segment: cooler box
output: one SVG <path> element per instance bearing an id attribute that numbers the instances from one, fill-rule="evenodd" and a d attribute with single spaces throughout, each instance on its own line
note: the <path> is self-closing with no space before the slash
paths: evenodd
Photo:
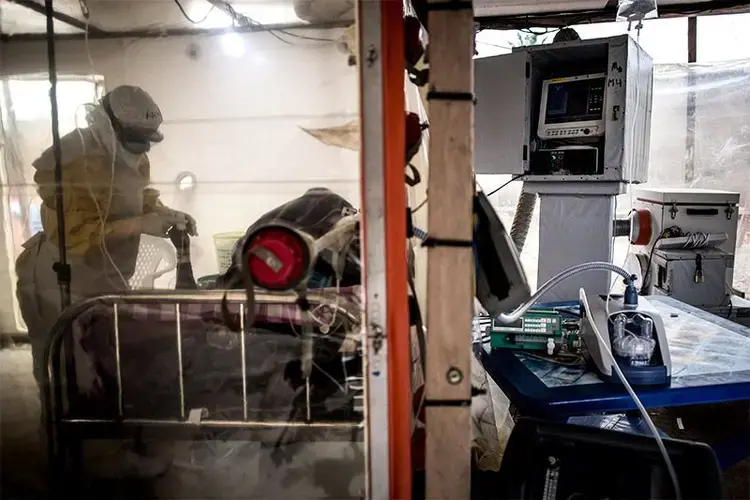
<path id="1" fill-rule="evenodd" d="M 721 258 L 727 262 L 725 283 L 733 284 L 733 258 L 735 251 L 738 227 L 740 194 L 735 192 L 706 189 L 674 188 L 633 188 L 634 209 L 646 209 L 650 211 L 653 228 L 652 237 L 648 245 L 639 248 L 638 253 L 648 256 L 659 234 L 666 228 L 677 226 L 684 232 L 723 233 L 727 234 L 727 240 L 714 247 L 728 254 L 731 258 Z M 690 302 L 689 303 L 698 306 L 698 303 Z M 656 272 L 652 267 L 651 272 Z"/>

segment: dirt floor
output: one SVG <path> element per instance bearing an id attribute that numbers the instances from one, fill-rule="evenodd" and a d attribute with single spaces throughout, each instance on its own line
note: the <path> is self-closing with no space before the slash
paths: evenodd
<path id="1" fill-rule="evenodd" d="M 153 498 L 186 499 L 313 498 L 359 499 L 364 487 L 364 454 L 361 443 L 350 441 L 328 441 L 298 442 L 291 439 L 279 445 L 242 441 L 186 441 L 149 445 L 145 455 L 130 453 L 134 448 L 131 443 L 105 442 L 88 442 L 83 455 L 87 470 L 97 477 L 87 482 L 88 498 L 122 500 Z M 19 500 L 50 499 L 45 494 L 44 446 L 39 431 L 39 406 L 36 386 L 32 375 L 30 347 L 22 346 L 0 349 L 0 497 L 4 500 Z"/>

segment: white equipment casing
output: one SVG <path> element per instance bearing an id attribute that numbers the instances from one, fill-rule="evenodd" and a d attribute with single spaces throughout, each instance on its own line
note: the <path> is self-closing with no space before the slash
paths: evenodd
<path id="1" fill-rule="evenodd" d="M 534 183 L 525 187 L 557 187 L 560 191 L 569 190 L 562 193 L 540 193 L 539 214 L 539 254 L 537 272 L 537 282 L 539 286 L 570 267 L 583 263 L 597 261 L 612 262 L 612 243 L 614 211 L 614 193 L 607 193 L 599 190 L 592 194 L 576 194 L 574 188 L 583 186 L 598 187 L 616 187 L 620 184 L 600 183 L 596 184 L 564 183 Z M 566 301 L 575 299 L 581 286 L 591 294 L 607 293 L 611 277 L 609 273 L 601 272 L 587 272 L 572 277 L 564 281 L 540 297 L 540 302 Z"/>
<path id="2" fill-rule="evenodd" d="M 595 296 L 588 299 L 590 308 L 583 316 L 581 323 L 581 334 L 586 345 L 587 350 L 598 371 L 606 378 L 613 377 L 612 359 L 607 355 L 606 350 L 612 351 L 611 343 L 608 325 L 609 320 L 622 311 L 626 311 L 623 307 L 621 298 L 611 298 L 609 304 L 609 316 L 607 315 L 606 298 Z M 654 356 L 657 348 L 660 352 L 662 363 L 666 368 L 666 375 L 671 379 L 671 359 L 664 324 L 660 314 L 649 302 L 647 298 L 639 297 L 637 307 L 634 311 L 653 320 L 653 337 L 657 340 Z M 591 322 L 595 322 L 597 328 L 604 340 L 604 345 L 591 326 Z"/>
<path id="3" fill-rule="evenodd" d="M 655 249 L 652 260 L 652 274 L 650 278 L 652 295 L 666 295 L 699 308 L 709 308 L 729 305 L 730 290 L 727 285 L 726 278 L 727 271 L 733 269 L 733 256 L 720 250 L 712 249 L 684 250 L 671 250 Z M 702 276 L 698 278 L 699 271 Z"/>
<path id="4" fill-rule="evenodd" d="M 678 226 L 685 232 L 727 233 L 728 240 L 716 248 L 730 254 L 735 254 L 736 239 L 739 215 L 738 208 L 740 197 L 739 193 L 720 190 L 689 188 L 653 188 L 633 187 L 634 209 L 647 209 L 652 213 L 653 233 L 649 246 L 654 243 L 661 231 L 672 226 Z"/>
<path id="5" fill-rule="evenodd" d="M 634 209 L 646 209 L 650 211 L 653 229 L 651 238 L 648 244 L 642 247 L 634 247 L 636 252 L 647 258 L 659 235 L 666 229 L 672 226 L 677 226 L 685 233 L 703 233 L 726 234 L 727 240 L 714 247 L 731 256 L 727 261 L 725 282 L 731 285 L 733 281 L 733 258 L 735 254 L 739 214 L 738 206 L 740 199 L 739 193 L 719 190 L 680 188 L 633 188 Z M 648 275 L 655 277 L 657 273 L 652 260 L 652 268 Z M 693 305 L 700 306 L 693 302 L 687 302 Z"/>
<path id="6" fill-rule="evenodd" d="M 648 177 L 648 166 L 653 84 L 653 66 L 651 57 L 628 34 L 609 38 L 576 41 L 518 48 L 509 54 L 477 59 L 475 63 L 475 89 L 477 100 L 475 119 L 475 171 L 480 174 L 528 174 L 531 152 L 536 150 L 542 86 L 550 67 L 572 71 L 580 67 L 579 75 L 605 72 L 607 76 L 604 112 L 605 139 L 603 151 L 603 173 L 596 175 L 528 175 L 524 181 L 629 182 L 645 182 Z"/>

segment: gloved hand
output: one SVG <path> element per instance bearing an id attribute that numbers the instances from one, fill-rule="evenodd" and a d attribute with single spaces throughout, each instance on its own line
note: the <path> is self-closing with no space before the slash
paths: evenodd
<path id="1" fill-rule="evenodd" d="M 178 229 L 186 231 L 189 235 L 194 237 L 198 235 L 196 222 L 194 218 L 188 214 L 180 211 L 174 210 L 165 206 L 156 207 L 155 213 L 170 218 L 180 221 L 177 223 Z"/>
<path id="2" fill-rule="evenodd" d="M 166 238 L 170 228 L 186 223 L 184 217 L 173 215 L 164 215 L 154 212 L 146 214 L 143 214 L 138 221 L 140 225 L 140 233 L 152 236 Z"/>

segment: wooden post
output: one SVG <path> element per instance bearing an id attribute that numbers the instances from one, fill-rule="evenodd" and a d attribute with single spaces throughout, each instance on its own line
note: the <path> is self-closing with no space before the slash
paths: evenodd
<path id="1" fill-rule="evenodd" d="M 428 217 L 428 234 L 427 320 L 428 330 L 426 399 L 426 461 L 427 499 L 469 499 L 470 487 L 470 332 L 472 316 L 473 276 L 473 257 L 471 245 L 473 220 L 472 202 L 474 193 L 473 154 L 474 105 L 473 100 L 473 52 L 474 48 L 473 9 L 471 0 L 430 0 L 428 17 L 430 78 L 428 95 L 430 124 L 429 158 L 430 172 L 428 186 L 430 205 Z"/>

